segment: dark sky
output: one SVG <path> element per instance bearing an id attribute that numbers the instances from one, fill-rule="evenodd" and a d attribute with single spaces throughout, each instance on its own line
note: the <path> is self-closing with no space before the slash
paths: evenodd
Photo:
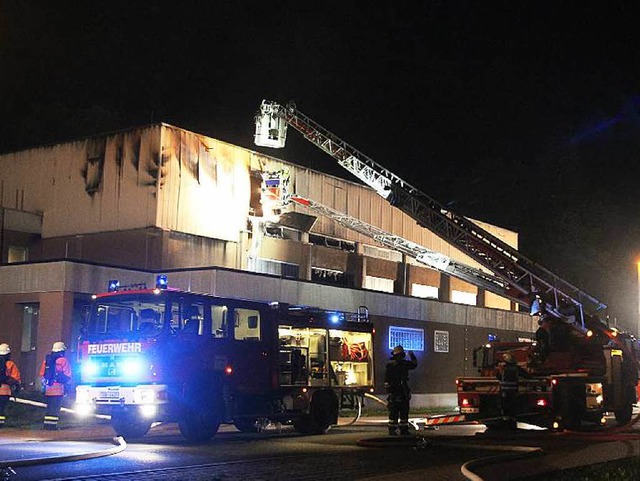
<path id="1" fill-rule="evenodd" d="M 263 98 L 281 101 L 295 100 L 300 110 L 380 163 L 457 212 L 519 231 L 522 253 L 610 305 L 609 314 L 635 333 L 638 320 L 638 287 L 635 260 L 640 257 L 640 225 L 638 221 L 640 165 L 640 41 L 636 2 L 577 2 L 545 1 L 301 2 L 183 1 L 179 2 L 127 1 L 90 1 L 44 2 L 0 0 L 0 152 L 158 121 L 162 121 L 342 176 L 331 159 L 292 131 L 284 151 L 270 151 L 253 147 L 253 116 Z"/>

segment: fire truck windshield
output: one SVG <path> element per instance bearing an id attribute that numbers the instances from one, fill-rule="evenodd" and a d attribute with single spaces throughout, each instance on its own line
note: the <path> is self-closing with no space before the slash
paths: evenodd
<path id="1" fill-rule="evenodd" d="M 110 334 L 121 335 L 136 333 L 142 336 L 155 336 L 161 332 L 165 309 L 164 301 L 153 295 L 145 296 L 138 295 L 134 298 L 102 299 L 95 304 L 89 315 L 87 330 L 88 334 Z"/>

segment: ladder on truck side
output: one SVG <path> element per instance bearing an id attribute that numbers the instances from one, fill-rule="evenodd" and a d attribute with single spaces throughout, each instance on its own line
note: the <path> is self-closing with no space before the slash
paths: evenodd
<path id="1" fill-rule="evenodd" d="M 301 133 L 305 138 L 331 156 L 344 168 L 371 188 L 392 205 L 411 217 L 421 226 L 426 228 L 476 261 L 508 284 L 507 297 L 529 307 L 533 301 L 532 295 L 542 296 L 547 310 L 560 318 L 564 317 L 560 310 L 562 305 L 576 306 L 583 326 L 585 310 L 591 313 L 604 309 L 606 305 L 523 255 L 518 251 L 480 227 L 470 220 L 449 210 L 443 205 L 388 170 L 299 111 L 293 102 L 283 106 L 273 101 L 263 100 L 256 120 L 255 145 L 280 148 L 285 146 L 287 126 L 291 126 Z"/>

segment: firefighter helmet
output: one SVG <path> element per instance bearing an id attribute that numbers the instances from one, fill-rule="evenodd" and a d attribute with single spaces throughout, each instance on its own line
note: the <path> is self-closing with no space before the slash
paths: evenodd
<path id="1" fill-rule="evenodd" d="M 6 355 L 10 353 L 11 351 L 10 347 L 7 343 L 4 343 L 0 344 L 0 355 Z"/>
<path id="2" fill-rule="evenodd" d="M 64 351 L 67 349 L 65 345 L 62 341 L 59 341 L 54 343 L 52 348 L 52 352 L 59 352 Z"/>
<path id="3" fill-rule="evenodd" d="M 515 361 L 515 359 L 512 353 L 505 353 L 503 357 L 504 362 L 509 363 L 514 363 Z"/>
<path id="4" fill-rule="evenodd" d="M 397 345 L 399 346 L 394 347 L 391 353 L 391 357 L 392 359 L 396 357 L 403 357 L 405 356 L 405 352 L 403 346 L 401 345 Z"/>

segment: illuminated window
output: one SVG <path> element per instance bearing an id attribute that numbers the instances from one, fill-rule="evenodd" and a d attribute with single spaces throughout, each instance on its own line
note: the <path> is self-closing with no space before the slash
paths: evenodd
<path id="1" fill-rule="evenodd" d="M 411 295 L 415 297 L 424 298 L 428 298 L 439 299 L 439 288 L 434 286 L 425 285 L 421 284 L 413 283 L 411 290 Z"/>
<path id="2" fill-rule="evenodd" d="M 393 349 L 395 346 L 402 345 L 405 350 L 420 351 L 424 351 L 424 330 L 422 329 L 391 326 L 389 328 L 389 349 Z"/>
<path id="3" fill-rule="evenodd" d="M 365 276 L 364 288 L 373 290 L 378 291 L 393 293 L 394 291 L 394 280 L 392 279 L 383 278 L 371 276 Z"/>
<path id="4" fill-rule="evenodd" d="M 28 250 L 26 247 L 16 246 L 8 246 L 8 258 L 7 262 L 9 263 L 24 262 L 28 260 Z"/>
<path id="5" fill-rule="evenodd" d="M 476 294 L 462 291 L 452 290 L 451 297 L 451 301 L 454 303 L 470 305 L 476 305 Z"/>
<path id="6" fill-rule="evenodd" d="M 435 330 L 434 333 L 434 352 L 438 352 L 449 353 L 449 331 L 443 331 Z"/>

